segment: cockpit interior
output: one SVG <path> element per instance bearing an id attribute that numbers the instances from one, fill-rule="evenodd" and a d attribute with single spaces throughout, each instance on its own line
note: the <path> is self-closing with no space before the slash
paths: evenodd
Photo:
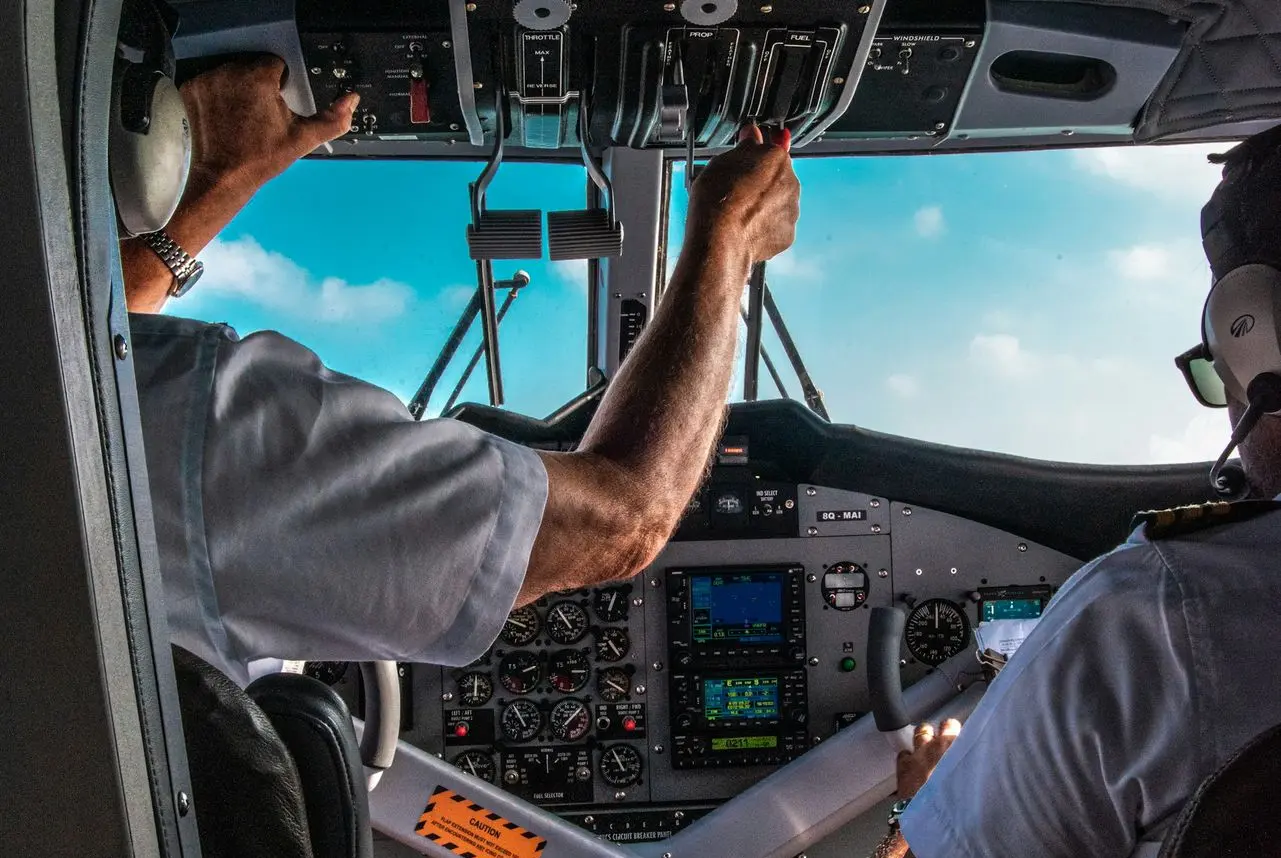
<path id="1" fill-rule="evenodd" d="M 488 653 L 464 668 L 401 662 L 376 673 L 349 662 L 285 662 L 336 691 L 384 756 L 366 814 L 377 856 L 830 858 L 870 854 L 883 832 L 902 729 L 915 721 L 966 716 L 1061 586 L 1082 565 L 1127 539 L 1135 512 L 1218 500 L 1205 461 L 1062 461 L 870 429 L 829 405 L 838 387 L 854 390 L 869 377 L 905 398 L 928 397 L 875 346 L 859 351 L 861 317 L 837 318 L 851 344 L 839 368 L 819 357 L 781 265 L 763 264 L 745 285 L 741 368 L 708 474 L 659 559 L 629 582 L 550 596 L 514 611 Z M 395 383 L 414 419 L 456 419 L 536 450 L 574 450 L 605 391 L 659 305 L 677 249 L 687 182 L 749 122 L 789 130 L 798 171 L 871 159 L 912 165 L 984 154 L 995 163 L 1030 152 L 1154 152 L 1194 145 L 1223 148 L 1277 122 L 1281 69 L 1270 59 L 1281 13 L 1268 2 L 989 0 L 171 0 L 179 81 L 231 54 L 269 52 L 285 60 L 284 101 L 307 116 L 349 91 L 361 95 L 349 133 L 311 153 L 298 168 L 439 167 L 467 176 L 449 188 L 454 259 L 470 274 L 455 303 L 435 306 L 434 341 Z M 0 781 L 38 783 L 16 801 L 5 854 L 74 854 L 201 855 L 173 680 L 158 587 L 143 454 L 101 139 L 119 5 L 29 0 L 0 14 L 0 66 L 15 112 L 2 136 L 15 168 L 1 179 L 15 275 L 4 416 L 12 515 L 7 515 L 5 710 L 18 730 Z M 528 355 L 511 351 L 525 293 L 536 294 L 542 270 L 576 276 L 575 361 L 566 395 L 520 407 Z M 296 202 L 299 228 L 366 261 L 411 252 L 395 227 L 378 240 L 380 198 L 349 187 L 334 199 Z M 924 254 L 898 260 L 895 281 L 862 284 L 864 303 L 955 274 Z M 852 179 L 823 215 L 837 233 L 846 211 L 870 218 L 893 204 L 893 181 L 866 196 Z M 557 177 L 498 193 L 504 175 L 559 164 Z M 970 347 L 1013 360 L 1019 343 L 996 333 Z M 911 336 L 910 300 L 881 334 Z M 920 236 L 941 234 L 940 215 L 917 210 Z M 1137 279 L 1172 277 L 1168 259 Z M 1040 202 L 1045 222 L 1057 217 L 1053 195 Z M 1080 437 L 1110 427 L 1076 425 Z"/>

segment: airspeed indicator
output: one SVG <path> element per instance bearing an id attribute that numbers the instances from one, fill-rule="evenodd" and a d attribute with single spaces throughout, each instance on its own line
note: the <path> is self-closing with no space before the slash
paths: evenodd
<path id="1" fill-rule="evenodd" d="M 970 642 L 970 627 L 968 619 L 960 606 L 946 599 L 929 599 L 914 606 L 906 621 L 905 640 L 909 653 L 920 662 L 935 667 L 963 650 Z"/>

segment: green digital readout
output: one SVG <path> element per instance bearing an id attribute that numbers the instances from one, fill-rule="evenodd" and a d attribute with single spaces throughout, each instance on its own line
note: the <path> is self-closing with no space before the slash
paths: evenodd
<path id="1" fill-rule="evenodd" d="M 776 748 L 778 743 L 778 736 L 749 736 L 745 737 L 712 737 L 711 742 L 712 751 L 721 751 L 742 750 Z"/>
<path id="2" fill-rule="evenodd" d="M 986 600 L 982 602 L 981 621 L 990 622 L 995 620 L 1034 619 L 1042 615 L 1044 603 L 1040 598 L 1026 598 L 1024 599 L 1008 599 Z"/>

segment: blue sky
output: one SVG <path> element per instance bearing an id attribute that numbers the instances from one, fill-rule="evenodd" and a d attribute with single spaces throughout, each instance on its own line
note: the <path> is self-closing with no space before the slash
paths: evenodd
<path id="1" fill-rule="evenodd" d="M 1218 178 L 1204 156 L 1216 146 L 892 158 L 796 159 L 804 196 L 796 246 L 769 266 L 771 287 L 835 420 L 928 440 L 1060 460 L 1124 464 L 1212 458 L 1226 439 L 1225 417 L 1196 406 L 1173 367 L 1172 357 L 1195 342 L 1209 273 L 1199 248 L 1198 211 Z M 172 313 L 232 323 L 241 332 L 278 329 L 313 348 L 329 366 L 382 385 L 406 399 L 414 393 L 475 285 L 475 267 L 466 254 L 467 185 L 479 171 L 474 163 L 302 161 L 266 188 L 203 255 L 208 273 L 193 294 L 169 306 Z M 499 278 L 524 267 L 534 279 L 515 304 L 500 331 L 509 407 L 542 417 L 584 387 L 586 286 L 584 263 L 497 263 Z M 494 207 L 566 209 L 582 206 L 585 178 L 579 166 L 511 163 L 503 166 L 490 194 Z M 440 407 L 479 337 L 474 330 L 432 402 Z M 483 363 L 463 398 L 485 401 Z M 674 210 L 677 236 L 685 202 L 678 180 Z M 790 394 L 799 394 L 794 378 L 784 371 Z M 763 378 L 762 396 L 775 395 Z"/>

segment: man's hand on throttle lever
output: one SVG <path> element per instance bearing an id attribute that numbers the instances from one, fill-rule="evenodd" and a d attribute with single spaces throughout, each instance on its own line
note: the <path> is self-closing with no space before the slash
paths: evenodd
<path id="1" fill-rule="evenodd" d="M 192 163 L 183 199 L 165 232 L 192 256 L 198 254 L 233 218 L 264 184 L 281 173 L 299 158 L 348 131 L 359 99 L 355 94 L 347 94 L 310 118 L 296 115 L 285 105 L 280 89 L 286 66 L 281 59 L 266 54 L 243 59 L 231 60 L 185 82 L 181 89 L 192 132 Z M 158 312 L 166 301 L 173 276 L 156 255 L 138 238 L 120 244 L 129 309 L 136 312 Z"/>
<path id="2" fill-rule="evenodd" d="M 549 592 L 582 588 L 631 577 L 652 563 L 678 523 L 702 477 L 721 426 L 734 365 L 740 302 L 751 265 L 775 256 L 792 244 L 798 215 L 800 190 L 784 140 L 766 144 L 758 127 L 749 126 L 734 149 L 712 159 L 693 185 L 683 249 L 652 320 L 614 379 L 575 453 L 541 453 L 550 481 L 547 504 L 517 604 L 525 604 Z"/>
<path id="3" fill-rule="evenodd" d="M 938 732 L 931 723 L 920 723 L 913 733 L 913 751 L 901 751 L 896 760 L 897 798 L 901 802 L 911 799 L 927 781 L 943 755 L 958 736 L 962 725 L 957 719 L 944 720 Z M 909 858 L 910 850 L 898 827 L 894 826 L 876 851 L 874 858 Z"/>
<path id="4" fill-rule="evenodd" d="M 800 203 L 800 184 L 794 172 L 789 152 L 790 136 L 785 129 L 771 134 L 771 140 L 766 142 L 759 126 L 749 124 L 739 133 L 739 144 L 732 150 L 712 159 L 700 173 L 693 186 L 688 215 L 687 235 L 702 235 L 713 241 L 744 242 L 752 264 L 770 259 L 790 247 L 794 241 Z"/>

